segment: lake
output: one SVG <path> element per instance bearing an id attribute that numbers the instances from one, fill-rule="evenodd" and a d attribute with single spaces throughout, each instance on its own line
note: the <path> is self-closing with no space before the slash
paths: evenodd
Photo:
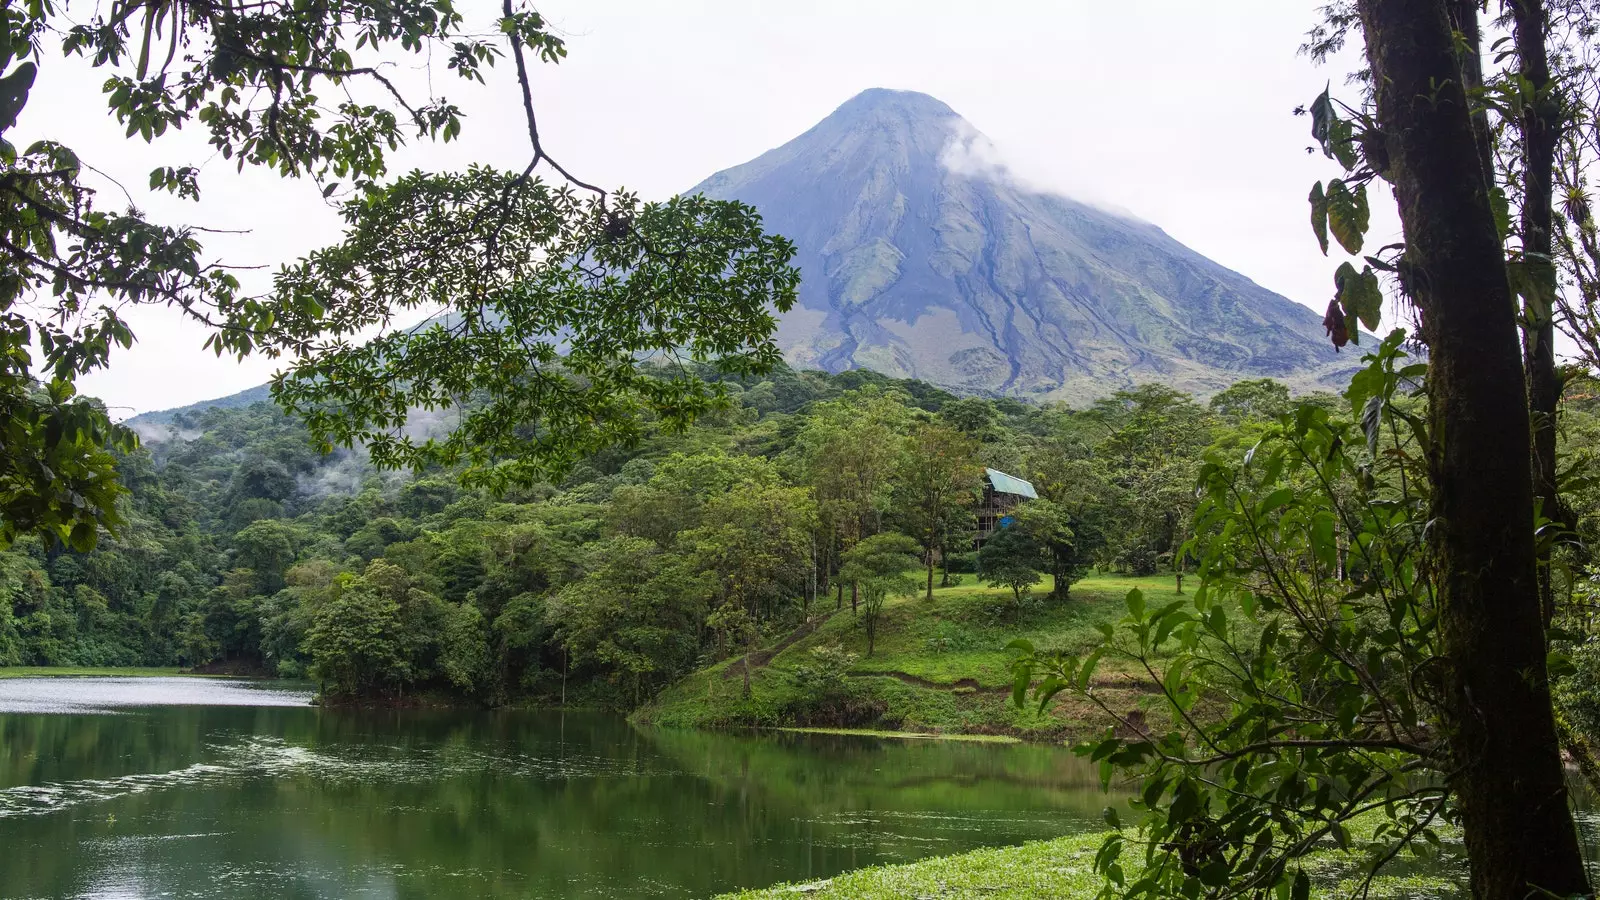
<path id="1" fill-rule="evenodd" d="M 0 897 L 148 898 L 704 897 L 736 888 L 825 877 L 857 867 L 1050 837 L 1100 825 L 1105 804 L 1094 769 L 1061 748 L 787 733 L 728 734 L 637 728 L 615 715 L 551 711 L 338 711 L 313 708 L 302 685 L 217 679 L 150 678 L 0 678 Z"/>

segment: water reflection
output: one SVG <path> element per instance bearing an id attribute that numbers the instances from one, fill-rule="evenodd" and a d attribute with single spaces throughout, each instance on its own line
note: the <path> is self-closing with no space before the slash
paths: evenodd
<path id="1" fill-rule="evenodd" d="M 635 729 L 614 716 L 548 713 L 333 712 L 306 707 L 180 706 L 138 709 L 123 703 L 118 714 L 0 713 L 0 897 L 695 897 L 743 886 L 833 875 L 848 868 L 1057 835 L 1095 824 L 1106 801 L 1091 770 L 1064 751 L 1044 747 L 915 742 L 814 735 L 725 735 Z"/>

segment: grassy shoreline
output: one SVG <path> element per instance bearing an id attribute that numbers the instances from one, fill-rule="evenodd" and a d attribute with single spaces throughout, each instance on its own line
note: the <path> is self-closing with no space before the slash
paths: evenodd
<path id="1" fill-rule="evenodd" d="M 777 727 L 769 730 L 792 733 L 854 736 L 893 739 L 947 741 L 1006 744 L 1022 742 L 1020 738 L 1008 735 L 925 732 L 879 730 L 867 728 L 821 727 Z"/>
<path id="2" fill-rule="evenodd" d="M 32 677 L 177 677 L 212 678 L 225 676 L 194 672 L 178 667 L 108 667 L 86 666 L 15 666 L 0 668 L 0 679 Z"/>
<path id="3" fill-rule="evenodd" d="M 718 896 L 715 900 L 901 900 L 908 898 L 952 900 L 1083 900 L 1094 897 L 1104 885 L 1092 866 L 1105 834 L 1090 832 L 1008 847 L 992 848 L 898 864 L 874 866 L 850 871 L 831 878 L 737 891 Z M 1402 860 L 1393 871 L 1374 880 L 1368 896 L 1377 900 L 1446 900 L 1466 896 L 1458 882 L 1445 875 L 1414 872 Z M 1352 854 L 1327 850 L 1308 858 L 1306 868 L 1313 878 L 1313 896 L 1348 896 L 1359 884 L 1359 859 Z M 1131 874 L 1140 854 L 1130 848 L 1121 861 Z"/>

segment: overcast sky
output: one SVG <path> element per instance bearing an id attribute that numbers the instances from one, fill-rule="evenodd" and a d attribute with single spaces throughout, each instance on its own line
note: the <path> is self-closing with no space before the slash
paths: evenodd
<path id="1" fill-rule="evenodd" d="M 547 146 L 578 177 L 659 198 L 686 189 L 713 172 L 745 161 L 801 133 L 861 89 L 887 87 L 923 91 L 943 100 L 994 141 L 1013 169 L 1033 183 L 1129 211 L 1272 290 L 1320 310 L 1326 304 L 1338 258 L 1323 258 L 1309 230 L 1306 195 L 1313 181 L 1337 175 L 1332 163 L 1307 152 L 1309 122 L 1291 111 L 1312 99 L 1331 78 L 1338 92 L 1351 60 L 1319 68 L 1296 52 L 1315 15 L 1317 0 L 1234 0 L 1222 4 L 1159 0 L 955 3 L 930 0 L 843 0 L 782 4 L 761 0 L 552 0 L 537 5 L 569 39 L 570 58 L 536 72 L 536 99 Z M 18 132 L 61 139 L 128 186 L 142 185 L 154 164 L 200 164 L 206 200 L 199 206 L 134 196 L 151 214 L 249 233 L 211 239 L 228 260 L 269 267 L 338 238 L 338 221 L 314 189 L 257 173 L 241 176 L 188 135 L 150 148 L 129 144 L 101 109 L 102 74 L 54 61 L 44 68 Z M 211 399 L 261 383 L 274 369 L 273 362 L 218 360 L 200 349 L 204 333 L 161 311 L 143 311 L 133 320 L 140 343 L 83 385 L 124 415 Z M 433 82 L 470 112 L 462 144 L 411 151 L 399 162 L 405 166 L 456 167 L 475 160 L 521 167 L 527 144 L 508 66 L 501 66 L 487 88 L 469 88 L 440 71 Z M 1385 202 L 1374 214 L 1373 246 L 1390 241 L 1399 230 Z M 461 7 L 486 22 L 499 4 L 462 0 Z"/>

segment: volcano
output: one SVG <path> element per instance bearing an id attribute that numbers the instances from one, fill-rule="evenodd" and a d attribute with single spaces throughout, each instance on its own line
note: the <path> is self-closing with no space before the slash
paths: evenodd
<path id="1" fill-rule="evenodd" d="M 922 93 L 874 89 L 858 94 L 808 131 L 753 160 L 715 174 L 690 191 L 752 204 L 770 229 L 795 241 L 802 278 L 798 302 L 781 320 L 776 338 L 792 366 L 836 371 L 857 367 L 923 380 L 957 391 L 1083 402 L 1138 383 L 1155 381 L 1204 395 L 1244 378 L 1274 377 L 1301 389 L 1341 387 L 1357 364 L 1353 354 L 1337 355 L 1327 342 L 1317 314 L 1186 247 L 1152 224 L 1023 184 L 999 166 L 984 162 L 986 139 L 945 103 Z"/>

